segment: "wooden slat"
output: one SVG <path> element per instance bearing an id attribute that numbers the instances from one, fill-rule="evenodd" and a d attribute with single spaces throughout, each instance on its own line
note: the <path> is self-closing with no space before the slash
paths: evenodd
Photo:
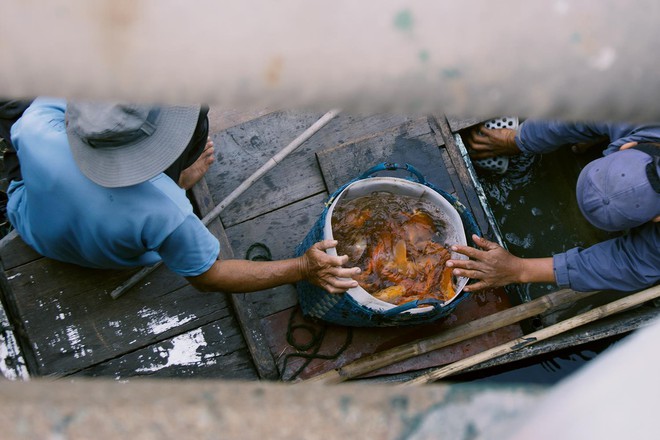
<path id="1" fill-rule="evenodd" d="M 0 258 L 2 261 L 5 269 L 11 269 L 38 259 L 43 257 L 31 248 L 21 239 L 16 230 L 13 230 L 0 240 Z"/>
<path id="2" fill-rule="evenodd" d="M 428 181 L 450 193 L 454 192 L 453 184 L 447 171 L 444 167 L 440 151 L 425 117 L 397 128 L 335 147 L 316 153 L 328 191 L 332 193 L 342 185 L 361 174 L 368 169 L 377 164 L 383 162 L 409 163 L 418 169 L 426 177 Z M 392 175 L 398 177 L 409 177 L 406 171 L 391 172 L 387 171 L 378 174 L 382 176 Z"/>
<path id="3" fill-rule="evenodd" d="M 493 237 L 493 231 L 484 211 L 471 179 L 469 173 L 454 139 L 453 133 L 447 121 L 444 116 L 440 115 L 429 119 L 434 123 L 430 126 L 435 130 L 437 130 L 436 135 L 438 142 L 443 141 L 452 164 L 460 180 L 465 191 L 466 198 L 462 201 L 470 210 L 473 214 L 484 235 Z"/>
<path id="4" fill-rule="evenodd" d="M 360 116 L 342 114 L 317 133 L 258 182 L 222 213 L 223 224 L 227 227 L 324 191 L 325 187 L 313 153 L 355 139 L 390 129 L 412 121 L 410 117 L 396 115 Z M 278 151 L 318 119 L 320 113 L 278 112 L 213 135 L 219 157 L 206 175 L 211 194 L 218 200 L 222 199 Z"/>
<path id="5" fill-rule="evenodd" d="M 465 370 L 465 373 L 506 364 L 570 348 L 577 350 L 580 346 L 591 342 L 624 335 L 637 329 L 645 327 L 655 322 L 660 314 L 660 309 L 648 306 L 642 306 L 636 309 L 618 314 L 592 323 L 519 350 L 480 364 Z"/>
<path id="6" fill-rule="evenodd" d="M 260 325 L 260 318 L 248 301 L 245 294 L 235 293 L 228 296 L 233 306 L 238 321 L 259 376 L 263 379 L 275 380 L 279 378 L 279 374 Z M 205 217 L 215 206 L 204 177 L 191 189 L 201 215 Z M 233 251 L 221 221 L 218 217 L 207 226 L 220 242 L 220 259 L 234 259 Z"/>
<path id="7" fill-rule="evenodd" d="M 450 115 L 447 115 L 446 118 L 450 128 L 452 132 L 457 132 L 466 128 L 479 124 L 482 120 L 475 118 L 458 117 Z"/>
<path id="8" fill-rule="evenodd" d="M 10 288 L 8 300 L 13 303 L 21 333 L 30 348 L 36 362 L 34 369 L 40 375 L 58 375 L 67 374 L 109 359 L 227 316 L 227 304 L 222 296 L 198 292 L 181 277 L 164 269 L 158 271 L 142 285 L 120 300 L 112 300 L 107 293 L 126 277 L 126 271 L 108 271 L 88 269 L 44 258 L 7 272 Z"/>
<path id="9" fill-rule="evenodd" d="M 219 320 L 149 346 L 126 354 L 120 357 L 93 366 L 75 374 L 75 376 L 112 376 L 116 379 L 138 376 L 159 377 L 186 377 L 254 380 L 258 378 L 249 353 L 237 324 L 231 315 Z"/>
<path id="10" fill-rule="evenodd" d="M 296 245 L 302 241 L 318 218 L 324 207 L 324 203 L 327 199 L 327 193 L 321 193 L 261 216 L 247 222 L 241 223 L 227 229 L 227 234 L 237 257 L 244 258 L 250 245 L 257 242 L 261 242 L 269 248 L 274 259 L 284 259 L 294 257 Z M 261 318 L 268 316 L 297 304 L 297 295 L 294 285 L 284 285 L 279 287 L 249 294 L 246 298 L 253 306 Z"/>
<path id="11" fill-rule="evenodd" d="M 313 360 L 300 375 L 300 379 L 310 378 L 342 366 L 364 356 L 445 331 L 451 328 L 508 308 L 510 304 L 503 288 L 472 295 L 460 303 L 456 309 L 448 317 L 430 324 L 402 327 L 378 328 L 353 328 L 351 342 L 339 356 L 329 359 L 320 357 Z M 516 323 L 465 341 L 405 360 L 369 373 L 369 376 L 395 374 L 453 362 L 466 356 L 497 345 L 503 341 L 522 336 L 521 328 Z M 294 356 L 285 363 L 287 355 L 299 353 L 287 340 L 287 329 L 291 328 L 293 339 L 301 343 L 309 340 L 312 332 L 301 327 L 287 327 L 293 310 L 286 310 L 264 319 L 264 325 L 271 329 L 267 334 L 273 353 L 278 353 L 278 363 L 282 371 L 283 379 L 289 379 L 293 373 L 302 367 L 306 359 Z M 327 356 L 337 353 L 346 341 L 348 328 L 328 324 L 318 353 Z M 296 309 L 294 326 L 304 325 L 312 329 L 316 336 L 320 335 L 322 325 L 303 318 Z M 305 353 L 310 355 L 315 348 L 310 348 Z"/>

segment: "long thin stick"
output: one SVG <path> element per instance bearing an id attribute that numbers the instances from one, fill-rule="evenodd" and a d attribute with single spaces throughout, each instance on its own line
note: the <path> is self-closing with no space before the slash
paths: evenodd
<path id="1" fill-rule="evenodd" d="M 479 319 L 450 329 L 440 334 L 397 346 L 354 361 L 339 368 L 308 379 L 304 382 L 321 382 L 327 384 L 333 384 L 357 377 L 387 366 L 451 345 L 532 317 L 553 308 L 591 296 L 598 292 L 577 292 L 567 289 L 550 293 L 532 301 L 489 315 Z"/>
<path id="2" fill-rule="evenodd" d="M 399 385 L 420 385 L 443 378 L 483 362 L 523 348 L 588 323 L 641 304 L 647 301 L 660 297 L 660 286 L 656 286 L 612 302 L 566 320 L 554 325 L 477 354 L 437 369 L 432 370 L 414 379 L 404 382 Z"/>
<path id="3" fill-rule="evenodd" d="M 212 221 L 228 206 L 242 194 L 267 172 L 275 166 L 338 115 L 342 110 L 335 109 L 328 112 L 289 144 L 276 154 L 235 189 L 210 212 L 202 218 L 203 225 L 207 225 Z M 112 298 L 116 299 L 160 266 L 161 262 L 142 269 L 110 293 Z"/>

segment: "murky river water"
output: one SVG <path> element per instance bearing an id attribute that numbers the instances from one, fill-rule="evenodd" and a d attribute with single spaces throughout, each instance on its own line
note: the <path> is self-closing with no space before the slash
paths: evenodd
<path id="1" fill-rule="evenodd" d="M 578 246 L 586 247 L 613 236 L 591 226 L 580 213 L 575 196 L 575 185 L 581 168 L 589 161 L 599 156 L 599 151 L 579 157 L 567 148 L 559 151 L 541 156 L 521 156 L 511 159 L 508 172 L 501 176 L 485 172 L 480 174 L 480 178 L 509 251 L 520 257 L 547 257 Z M 462 380 L 471 380 L 552 384 L 578 369 L 612 344 L 612 339 L 593 343 L 490 371 L 486 378 L 482 372 L 463 376 Z M 557 288 L 554 284 L 537 284 L 520 285 L 522 295 L 532 300 Z"/>

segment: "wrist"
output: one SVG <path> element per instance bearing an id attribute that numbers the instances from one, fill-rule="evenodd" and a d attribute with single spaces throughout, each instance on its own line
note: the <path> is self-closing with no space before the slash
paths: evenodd
<path id="1" fill-rule="evenodd" d="M 296 259 L 297 276 L 299 280 L 304 280 L 308 279 L 309 271 L 309 265 L 305 256 L 304 254 Z"/>
<path id="2" fill-rule="evenodd" d="M 516 130 L 510 130 L 507 130 L 505 140 L 506 138 L 506 143 L 509 150 L 513 152 L 520 152 L 520 150 L 517 145 L 515 138 L 517 133 Z"/>
<path id="3" fill-rule="evenodd" d="M 529 259 L 519 258 L 521 267 L 518 276 L 518 282 L 521 283 L 548 282 L 554 282 L 554 275 L 552 257 L 546 258 L 527 258 Z"/>

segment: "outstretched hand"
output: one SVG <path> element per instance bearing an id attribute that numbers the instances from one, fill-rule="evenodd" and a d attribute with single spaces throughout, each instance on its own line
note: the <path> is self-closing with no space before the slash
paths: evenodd
<path id="1" fill-rule="evenodd" d="M 466 142 L 470 156 L 474 159 L 483 159 L 498 156 L 519 154 L 520 150 L 517 146 L 515 140 L 516 131 L 512 129 L 487 129 L 483 123 L 477 127 L 470 130 L 466 138 Z"/>
<path id="2" fill-rule="evenodd" d="M 324 240 L 311 246 L 300 259 L 300 268 L 303 278 L 331 293 L 340 293 L 344 292 L 350 288 L 357 287 L 359 283 L 351 278 L 361 272 L 358 267 L 347 268 L 341 267 L 348 262 L 348 256 L 332 256 L 327 254 L 324 250 L 337 246 L 337 240 Z"/>
<path id="3" fill-rule="evenodd" d="M 446 263 L 448 267 L 453 267 L 453 275 L 480 280 L 476 283 L 468 285 L 463 290 L 468 291 L 475 291 L 483 289 L 502 286 L 521 281 L 522 273 L 524 269 L 524 260 L 513 255 L 499 245 L 473 234 L 472 238 L 481 250 L 467 246 L 457 245 L 452 246 L 452 250 L 471 258 L 470 260 L 452 259 Z"/>

